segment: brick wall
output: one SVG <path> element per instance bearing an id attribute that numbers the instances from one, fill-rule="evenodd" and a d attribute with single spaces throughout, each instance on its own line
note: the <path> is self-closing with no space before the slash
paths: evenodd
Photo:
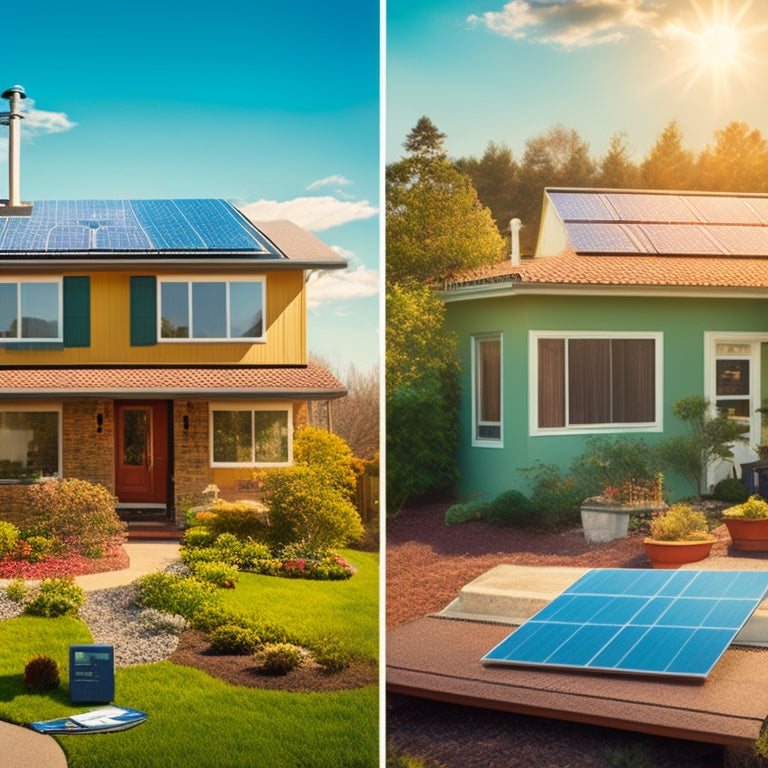
<path id="1" fill-rule="evenodd" d="M 113 494 L 115 489 L 114 456 L 114 409 L 112 400 L 82 400 L 64 403 L 62 417 L 62 470 L 64 478 L 76 478 L 103 485 Z M 100 414 L 102 418 L 100 426 L 97 419 Z"/>
<path id="2" fill-rule="evenodd" d="M 174 505 L 177 522 L 183 522 L 183 512 L 184 508 L 202 503 L 201 493 L 206 486 L 213 481 L 213 471 L 209 465 L 209 437 L 208 402 L 204 400 L 181 400 L 173 402 L 174 477 Z"/>

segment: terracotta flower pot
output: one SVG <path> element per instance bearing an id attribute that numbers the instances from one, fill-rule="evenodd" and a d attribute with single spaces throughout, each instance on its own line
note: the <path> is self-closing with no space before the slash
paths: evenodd
<path id="1" fill-rule="evenodd" d="M 716 540 L 715 536 L 705 540 L 695 541 L 662 541 L 648 538 L 644 540 L 645 551 L 655 569 L 675 569 L 684 564 L 702 560 L 709 556 L 712 547 Z"/>
<path id="2" fill-rule="evenodd" d="M 727 527 L 732 541 L 732 545 L 734 549 L 750 551 L 768 551 L 768 519 L 752 519 L 732 517 L 724 517 L 723 520 Z"/>

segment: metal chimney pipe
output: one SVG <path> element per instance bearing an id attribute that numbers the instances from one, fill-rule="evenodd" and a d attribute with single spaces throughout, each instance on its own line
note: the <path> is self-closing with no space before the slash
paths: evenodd
<path id="1" fill-rule="evenodd" d="M 522 226 L 521 220 L 517 218 L 513 218 L 510 223 L 511 239 L 511 261 L 513 265 L 520 265 L 520 246 L 519 233 Z"/>
<path id="2" fill-rule="evenodd" d="M 22 86 L 16 85 L 2 92 L 2 98 L 10 100 L 10 110 L 7 114 L 9 129 L 9 193 L 8 206 L 13 207 L 21 206 L 20 187 L 20 121 L 23 117 L 20 108 L 20 100 L 27 97 Z"/>

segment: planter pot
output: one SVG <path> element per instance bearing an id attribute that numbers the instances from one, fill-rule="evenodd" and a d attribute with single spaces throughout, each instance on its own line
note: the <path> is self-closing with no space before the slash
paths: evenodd
<path id="1" fill-rule="evenodd" d="M 732 547 L 739 550 L 754 551 L 768 551 L 768 519 L 752 519 L 723 517 L 723 521 L 726 525 L 732 541 Z"/>
<path id="2" fill-rule="evenodd" d="M 581 518 L 585 539 L 591 543 L 602 543 L 627 536 L 629 520 L 631 512 L 658 511 L 666 509 L 666 504 L 649 502 L 638 504 L 611 504 L 595 499 L 586 499 L 581 506 Z"/>
<path id="3" fill-rule="evenodd" d="M 713 544 L 718 540 L 714 537 L 700 541 L 661 541 L 649 538 L 644 539 L 645 552 L 651 561 L 653 567 L 659 569 L 675 569 L 684 564 L 700 561 L 709 556 Z"/>

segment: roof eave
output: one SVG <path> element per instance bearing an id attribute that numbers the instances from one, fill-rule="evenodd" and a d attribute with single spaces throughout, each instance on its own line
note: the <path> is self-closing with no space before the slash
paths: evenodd
<path id="1" fill-rule="evenodd" d="M 21 388 L 0 390 L 0 401 L 27 399 L 48 400 L 52 399 L 61 400 L 87 398 L 119 397 L 135 399 L 170 399 L 180 397 L 188 398 L 193 397 L 257 400 L 261 399 L 278 400 L 329 400 L 342 398 L 348 394 L 347 389 L 310 388 L 291 390 L 282 389 L 232 388 L 189 389 L 185 388 L 82 388 L 62 390 L 57 388 Z"/>

